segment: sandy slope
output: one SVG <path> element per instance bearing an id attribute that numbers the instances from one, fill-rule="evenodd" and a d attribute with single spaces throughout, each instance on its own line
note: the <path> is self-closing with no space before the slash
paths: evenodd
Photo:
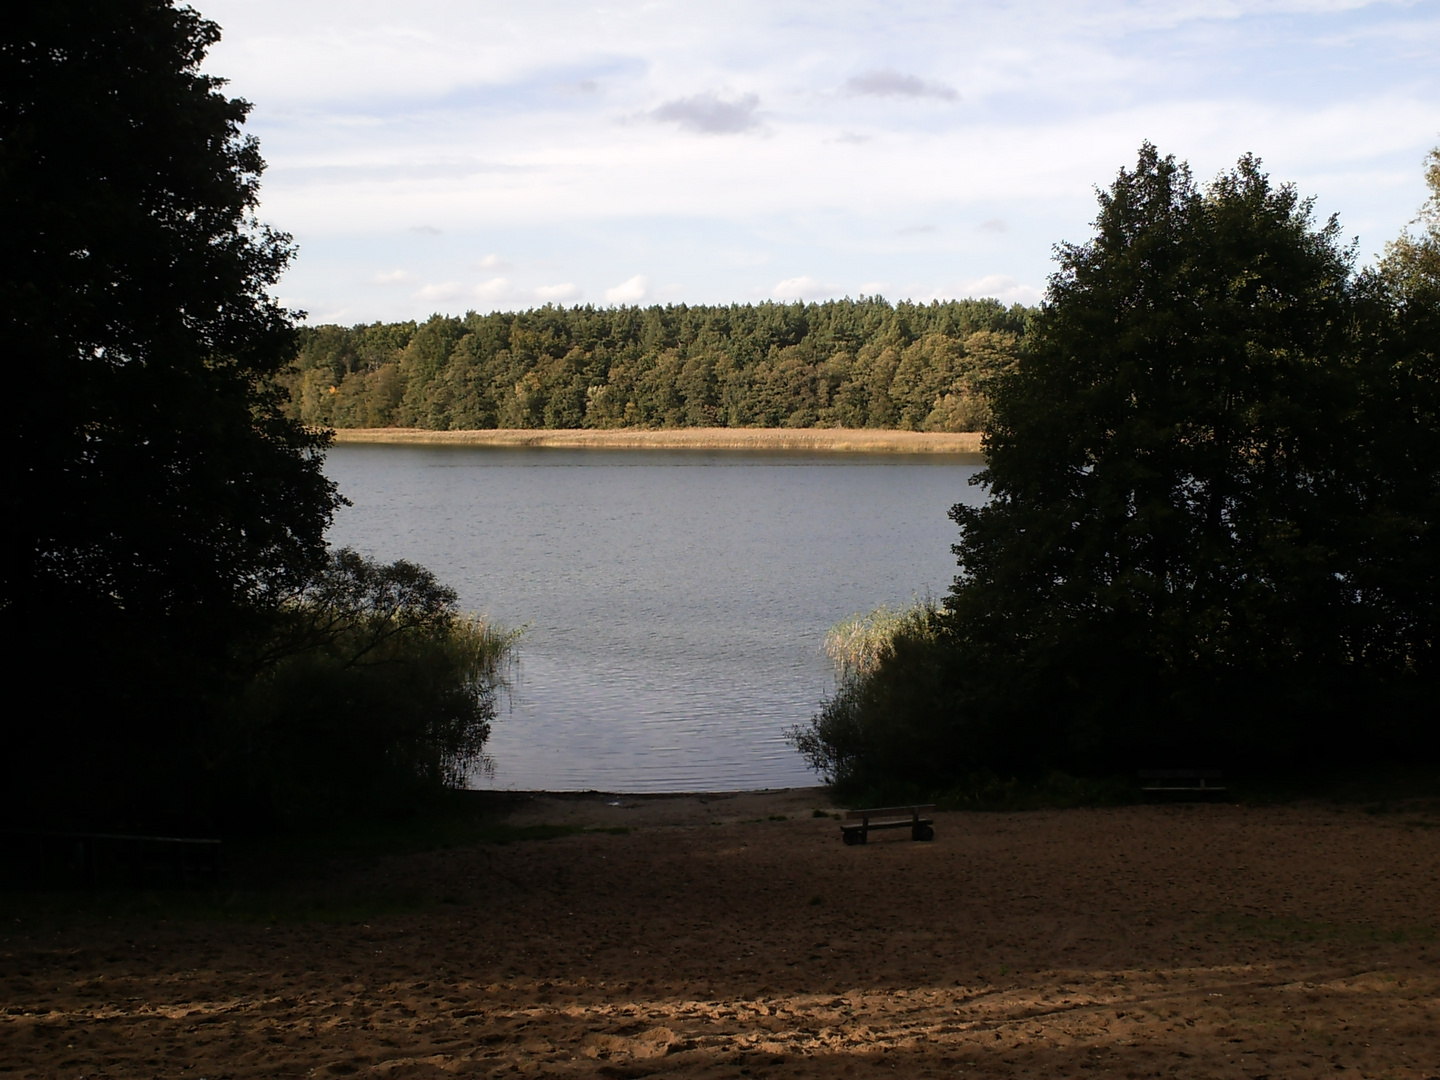
<path id="1" fill-rule="evenodd" d="M 1418 812 L 1370 816 L 1356 809 L 1202 806 L 940 816 L 935 843 L 911 843 L 903 832 L 860 849 L 841 846 L 835 821 L 810 817 L 820 793 L 797 791 L 721 798 L 538 797 L 517 807 L 515 820 L 631 826 L 625 836 L 600 833 L 391 858 L 359 871 L 367 882 L 413 887 L 434 901 L 419 911 L 323 924 L 31 920 L 0 929 L 0 1076 L 393 1076 L 490 1075 L 750 1077 L 918 1075 L 1149 1077 L 1440 1076 L 1440 816 Z"/>

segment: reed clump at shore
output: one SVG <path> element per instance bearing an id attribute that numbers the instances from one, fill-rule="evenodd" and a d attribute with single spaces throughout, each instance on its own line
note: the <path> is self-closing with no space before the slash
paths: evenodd
<path id="1" fill-rule="evenodd" d="M 707 428 L 645 429 L 492 429 L 439 431 L 410 428 L 352 428 L 335 430 L 335 442 L 345 444 L 453 445 L 495 447 L 534 447 L 576 449 L 613 449 L 787 451 L 939 454 L 980 454 L 981 432 L 928 432 L 874 429 L 820 428 Z"/>

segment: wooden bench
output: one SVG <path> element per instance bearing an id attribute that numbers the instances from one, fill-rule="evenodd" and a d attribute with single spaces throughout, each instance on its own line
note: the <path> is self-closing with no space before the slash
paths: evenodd
<path id="1" fill-rule="evenodd" d="M 934 812 L 935 805 L 923 805 L 877 808 L 848 811 L 845 816 L 847 823 L 841 825 L 843 842 L 847 845 L 866 844 L 869 831 L 899 828 L 910 828 L 912 841 L 928 841 L 934 838 L 933 819 L 923 816 Z"/>
<path id="2" fill-rule="evenodd" d="M 1203 800 L 1225 793 L 1225 787 L 1212 782 L 1222 779 L 1221 771 L 1213 769 L 1153 769 L 1139 771 L 1141 781 L 1149 781 L 1142 788 L 1142 793 L 1149 797 L 1175 797 L 1183 799 Z"/>

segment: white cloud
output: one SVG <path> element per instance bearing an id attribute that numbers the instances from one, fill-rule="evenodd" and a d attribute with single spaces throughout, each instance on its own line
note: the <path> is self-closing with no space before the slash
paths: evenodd
<path id="1" fill-rule="evenodd" d="M 458 281 L 427 284 L 412 294 L 413 299 L 430 302 L 455 300 L 462 295 L 462 285 Z"/>
<path id="2" fill-rule="evenodd" d="M 344 306 L 306 312 L 306 321 L 309 325 L 316 326 L 326 324 L 336 324 L 347 325 L 362 320 L 354 309 Z M 291 307 L 287 301 L 284 306 Z"/>
<path id="3" fill-rule="evenodd" d="M 861 73 L 846 80 L 843 90 L 847 95 L 858 96 L 929 98 L 950 102 L 959 101 L 960 95 L 951 87 L 939 82 L 925 80 L 890 69 L 881 69 Z"/>
<path id="4" fill-rule="evenodd" d="M 650 111 L 648 115 L 658 122 L 674 122 L 684 129 L 701 134 L 734 134 L 757 128 L 761 124 L 756 112 L 760 100 L 753 92 L 728 101 L 711 91 L 697 95 L 671 100 Z"/>
<path id="5" fill-rule="evenodd" d="M 534 288 L 533 293 L 537 299 L 545 303 L 563 303 L 575 301 L 582 295 L 581 289 L 573 283 L 566 282 L 558 284 L 544 285 Z"/>
<path id="6" fill-rule="evenodd" d="M 508 298 L 512 293 L 511 282 L 506 277 L 496 277 L 475 286 L 473 293 L 474 297 L 483 302 L 496 303 Z"/>
<path id="7" fill-rule="evenodd" d="M 647 278 L 643 275 L 636 275 L 615 286 L 605 290 L 604 297 L 607 303 L 619 305 L 639 303 L 647 295 L 648 283 Z"/>
<path id="8" fill-rule="evenodd" d="M 563 0 L 518 5 L 376 0 L 203 0 L 202 9 L 225 29 L 204 70 L 231 79 L 228 92 L 256 103 L 245 130 L 258 136 L 271 167 L 261 189 L 261 219 L 294 234 L 301 250 L 282 287 L 301 306 L 362 319 L 423 317 L 438 299 L 419 286 L 461 280 L 454 304 L 503 275 L 515 291 L 495 304 L 536 303 L 536 283 L 566 282 L 565 299 L 602 295 L 624 270 L 644 266 L 652 282 L 685 282 L 684 301 L 721 303 L 772 292 L 754 287 L 803 266 L 824 295 L 830 282 L 885 281 L 892 300 L 1003 276 L 989 291 L 1037 296 L 1057 241 L 1085 241 L 1095 214 L 1093 187 L 1105 187 L 1145 137 L 1190 162 L 1203 181 L 1253 149 L 1278 182 L 1292 181 L 1361 238 L 1364 260 L 1402 229 L 1425 196 L 1421 158 L 1438 137 L 1440 4 L 1346 0 L 1178 0 L 977 3 L 954 0 L 892 0 L 886 7 L 737 1 L 723 6 Z M 391 282 L 368 284 L 373 267 L 408 267 L 415 277 Z M 899 226 L 937 223 L 932 236 L 896 237 Z"/>
<path id="9" fill-rule="evenodd" d="M 406 283 L 414 279 L 414 275 L 404 269 L 399 269 L 378 274 L 369 279 L 371 284 L 380 285 L 389 285 Z"/>
<path id="10" fill-rule="evenodd" d="M 889 282 L 883 281 L 871 281 L 863 283 L 858 286 L 858 294 L 864 296 L 870 296 L 883 295 L 890 287 Z"/>
<path id="11" fill-rule="evenodd" d="M 827 298 L 836 292 L 836 286 L 824 284 L 812 276 L 805 275 L 780 281 L 769 291 L 769 295 L 779 299 L 793 299 L 816 300 Z"/>
<path id="12" fill-rule="evenodd" d="M 1038 303 L 1042 297 L 1044 291 L 1033 286 L 1022 284 L 1012 277 L 1004 274 L 991 274 L 964 283 L 955 295 L 964 297 L 987 298 L 994 298 L 1008 304 L 1019 303 L 1030 305 Z"/>

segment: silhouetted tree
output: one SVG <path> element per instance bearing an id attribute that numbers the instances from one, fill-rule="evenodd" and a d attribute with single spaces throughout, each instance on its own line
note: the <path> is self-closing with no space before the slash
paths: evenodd
<path id="1" fill-rule="evenodd" d="M 290 823 L 401 812 L 446 787 L 461 787 L 484 761 L 483 749 L 519 635 L 458 611 L 456 594 L 423 568 L 404 561 L 382 566 L 347 549 L 332 553 L 302 589 L 280 602 L 267 635 L 255 639 L 244 656 L 252 674 L 227 723 L 218 726 L 206 750 L 207 773 L 235 796 L 232 802 L 271 823 Z"/>
<path id="2" fill-rule="evenodd" d="M 1313 714 L 1386 644 L 1361 580 L 1366 476 L 1354 418 L 1363 397 L 1354 277 L 1335 220 L 1317 228 L 1293 189 L 1272 187 L 1252 157 L 1201 191 L 1184 168 L 1149 146 L 1103 197 L 1093 241 L 1060 248 L 1060 265 L 1017 374 L 997 386 L 985 477 L 993 498 L 982 508 L 955 507 L 962 575 L 948 601 L 957 623 L 1047 699 L 1037 711 L 1069 721 L 1062 742 L 1114 744 L 1121 732 L 1136 744 L 1215 753 L 1258 713 Z"/>
<path id="3" fill-rule="evenodd" d="M 200 698 L 223 677 L 234 640 L 267 597 L 300 582 L 323 557 L 323 533 L 338 499 L 318 457 L 326 438 L 283 416 L 274 378 L 295 354 L 293 318 L 268 294 L 292 254 L 290 239 L 253 219 L 262 162 L 256 141 L 240 132 L 249 104 L 223 94 L 223 81 L 199 72 L 206 51 L 220 36 L 216 25 L 165 0 L 59 0 L 12 11 L 0 31 L 0 306 L 11 411 L 3 502 L 0 608 L 23 640 L 6 651 L 10 693 L 42 703 L 32 715 L 6 709 L 7 783 L 27 790 L 62 758 L 76 791 L 130 770 L 122 782 L 138 789 L 165 773 L 164 758 L 189 752 Z"/>
<path id="4" fill-rule="evenodd" d="M 992 379 L 983 507 L 954 506 L 960 569 L 938 629 L 900 629 L 872 671 L 850 678 L 797 743 L 817 768 L 860 787 L 900 783 L 939 787 L 975 770 L 1119 770 L 1146 763 L 1218 761 L 1261 768 L 1296 761 L 1343 763 L 1437 753 L 1440 730 L 1433 717 L 1440 607 L 1440 328 L 1424 237 L 1396 245 L 1382 270 L 1356 273 L 1335 219 L 1319 225 L 1292 187 L 1274 187 L 1251 156 L 1202 190 L 1186 168 L 1147 145 L 1101 198 L 1092 241 L 1061 246 L 1046 300 L 1030 325 L 1018 365 Z"/>

